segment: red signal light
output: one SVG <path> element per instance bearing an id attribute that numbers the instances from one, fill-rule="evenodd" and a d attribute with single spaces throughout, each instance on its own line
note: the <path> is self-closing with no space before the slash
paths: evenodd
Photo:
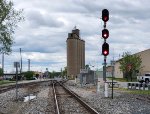
<path id="1" fill-rule="evenodd" d="M 105 42 L 102 46 L 102 53 L 105 57 L 106 56 L 109 54 L 109 44 Z"/>
<path id="2" fill-rule="evenodd" d="M 108 19 L 108 17 L 106 15 L 104 18 L 104 21 L 107 21 Z"/>
<path id="3" fill-rule="evenodd" d="M 109 31 L 107 29 L 103 29 L 102 32 L 102 36 L 105 40 L 106 39 L 109 37 Z"/>
<path id="4" fill-rule="evenodd" d="M 104 50 L 104 54 L 107 55 L 108 53 L 108 51 L 106 50 Z"/>
<path id="5" fill-rule="evenodd" d="M 102 19 L 105 23 L 106 22 L 109 20 L 109 11 L 107 9 L 103 9 L 102 12 Z"/>

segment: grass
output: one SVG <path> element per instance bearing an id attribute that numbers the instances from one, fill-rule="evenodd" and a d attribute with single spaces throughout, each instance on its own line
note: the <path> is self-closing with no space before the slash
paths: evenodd
<path id="1" fill-rule="evenodd" d="M 116 90 L 119 90 L 130 93 L 131 94 L 145 95 L 150 95 L 150 90 L 133 90 L 125 88 L 119 88 Z"/>
<path id="2" fill-rule="evenodd" d="M 129 93 L 134 94 L 139 94 L 146 95 L 150 95 L 150 90 L 129 90 Z"/>
<path id="3" fill-rule="evenodd" d="M 128 80 L 125 78 L 114 78 L 116 77 L 113 78 L 114 80 L 122 82 L 131 82 L 131 80 L 126 81 Z M 138 80 L 135 78 L 132 79 L 133 83 L 134 82 Z M 112 80 L 112 79 L 112 77 L 106 77 L 111 80 Z"/>
<path id="4" fill-rule="evenodd" d="M 1 80 L 0 83 L 0 85 L 11 83 L 15 83 L 15 81 L 3 80 Z"/>

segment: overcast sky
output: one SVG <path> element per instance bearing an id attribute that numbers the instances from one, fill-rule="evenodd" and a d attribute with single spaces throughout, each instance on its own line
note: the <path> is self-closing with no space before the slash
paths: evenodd
<path id="1" fill-rule="evenodd" d="M 13 51 L 11 55 L 5 57 L 5 72 L 10 72 L 14 71 L 13 64 L 14 61 L 20 61 L 19 47 L 22 49 L 23 71 L 28 71 L 28 59 L 32 60 L 31 61 L 31 70 L 40 71 L 45 71 L 47 67 L 49 71 L 58 71 L 66 66 L 66 41 L 69 32 L 71 32 L 75 25 L 80 31 L 80 37 L 85 40 L 85 56 L 86 64 L 94 65 L 93 69 L 100 68 L 102 67 L 103 60 L 103 56 L 101 54 L 101 45 L 103 44 L 103 40 L 101 37 L 101 31 L 103 28 L 103 21 L 99 18 L 101 18 L 101 12 L 104 8 L 108 9 L 110 14 L 110 18 L 107 24 L 107 28 L 110 32 L 110 36 L 107 40 L 110 46 L 110 53 L 107 59 L 108 64 L 113 59 L 118 60 L 124 52 L 128 51 L 132 53 L 136 53 L 150 48 L 150 34 L 149 30 L 150 26 L 150 0 L 13 0 L 16 9 L 24 9 L 23 14 L 25 18 L 25 21 L 20 23 L 14 34 L 14 40 Z"/>

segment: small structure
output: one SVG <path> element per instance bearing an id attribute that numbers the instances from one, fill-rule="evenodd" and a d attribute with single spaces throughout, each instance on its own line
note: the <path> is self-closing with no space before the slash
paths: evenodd
<path id="1" fill-rule="evenodd" d="M 78 78 L 80 82 L 81 86 L 83 86 L 87 84 L 96 84 L 97 80 L 97 78 L 95 74 L 95 71 L 88 69 L 81 69 L 80 71 L 80 75 L 79 73 Z"/>

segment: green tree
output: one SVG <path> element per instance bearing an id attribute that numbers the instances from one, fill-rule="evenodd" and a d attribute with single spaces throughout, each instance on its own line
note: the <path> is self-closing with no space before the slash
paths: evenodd
<path id="1" fill-rule="evenodd" d="M 54 77 L 57 76 L 55 77 L 61 76 L 61 72 L 52 71 L 51 73 L 52 77 Z"/>
<path id="2" fill-rule="evenodd" d="M 63 73 L 63 79 L 65 75 L 66 77 L 67 75 L 67 67 L 64 67 L 64 70 L 62 71 Z"/>
<path id="3" fill-rule="evenodd" d="M 3 76 L 3 70 L 4 69 L 0 68 L 0 76 Z"/>
<path id="4" fill-rule="evenodd" d="M 14 5 L 13 2 L 5 0 L 0 0 L 0 53 L 10 54 L 9 53 L 13 50 L 11 49 L 13 42 L 14 44 L 13 39 L 13 34 L 15 30 L 16 26 L 17 28 L 17 23 L 24 19 L 25 18 L 21 15 L 23 10 L 20 10 L 18 11 L 14 9 Z"/>
<path id="5" fill-rule="evenodd" d="M 32 71 L 28 71 L 23 73 L 24 74 L 24 78 L 25 76 L 27 80 L 29 80 L 33 79 L 34 72 Z"/>
<path id="6" fill-rule="evenodd" d="M 140 70 L 142 68 L 141 65 L 142 61 L 140 57 L 141 56 L 136 55 L 132 55 L 128 52 L 126 52 L 122 55 L 122 59 L 119 61 L 120 65 L 120 70 L 123 72 L 124 78 L 127 78 L 127 81 L 129 77 L 131 80 L 132 81 L 133 76 L 131 75 L 135 74 L 135 72 Z"/>

